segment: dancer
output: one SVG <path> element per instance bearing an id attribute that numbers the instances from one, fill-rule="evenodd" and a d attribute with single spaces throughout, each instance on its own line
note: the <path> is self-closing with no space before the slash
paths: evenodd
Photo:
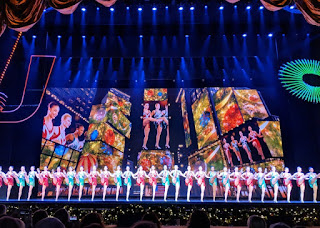
<path id="1" fill-rule="evenodd" d="M 85 130 L 83 125 L 78 123 L 76 125 L 76 129 L 74 133 L 69 133 L 71 134 L 66 135 L 66 146 L 70 147 L 71 148 L 76 150 L 80 150 L 82 149 L 84 144 L 84 140 L 82 141 L 79 140 L 79 136 L 80 137 L 83 135 L 84 131 Z"/>
<path id="2" fill-rule="evenodd" d="M 250 148 L 248 144 L 248 138 L 245 136 L 244 136 L 242 131 L 239 131 L 240 139 L 240 143 L 238 143 L 238 145 L 243 147 L 243 148 L 246 152 L 248 156 L 249 160 L 252 163 L 253 162 L 252 155 Z"/>
<path id="3" fill-rule="evenodd" d="M 309 186 L 313 189 L 313 202 L 317 203 L 317 191 L 318 189 L 317 180 L 320 176 L 320 174 L 318 174 L 314 173 L 314 169 L 311 167 L 309 167 L 309 173 L 307 173 L 305 177 L 308 181 L 309 182 Z"/>
<path id="4" fill-rule="evenodd" d="M 232 168 L 232 166 L 235 166 L 233 165 L 232 156 L 230 150 L 232 148 L 228 142 L 227 143 L 226 138 L 224 138 L 223 141 L 223 148 L 225 152 L 228 162 Z"/>
<path id="5" fill-rule="evenodd" d="M 7 191 L 7 196 L 6 200 L 8 201 L 10 197 L 12 187 L 14 186 L 14 179 L 18 178 L 17 177 L 17 173 L 14 171 L 13 170 L 13 166 L 11 166 L 10 165 L 9 170 L 5 175 L 5 184 L 8 186 Z"/>
<path id="6" fill-rule="evenodd" d="M 2 187 L 4 180 L 6 180 L 5 174 L 2 170 L 2 166 L 0 166 L 0 187 Z"/>
<path id="7" fill-rule="evenodd" d="M 57 171 L 55 172 L 53 172 L 53 184 L 56 185 L 56 196 L 55 201 L 57 201 L 60 194 L 60 189 L 63 182 L 64 178 L 66 178 L 66 176 L 62 171 L 61 173 L 61 168 L 59 167 L 57 167 Z"/>
<path id="8" fill-rule="evenodd" d="M 252 197 L 253 187 L 253 183 L 254 175 L 251 171 L 250 167 L 248 167 L 247 166 L 245 174 L 244 172 L 241 177 L 246 180 L 245 181 L 245 182 L 247 186 L 249 192 L 248 197 L 248 201 L 251 202 L 252 202 Z"/>
<path id="9" fill-rule="evenodd" d="M 116 201 L 118 201 L 119 194 L 120 192 L 120 188 L 122 185 L 122 178 L 121 180 L 122 174 L 121 167 L 119 166 L 117 166 L 117 170 L 112 174 L 110 175 L 115 178 L 114 179 L 114 180 L 117 187 L 116 192 Z"/>
<path id="10" fill-rule="evenodd" d="M 97 172 L 95 164 L 92 168 L 92 170 L 88 176 L 89 180 L 90 185 L 91 183 L 92 191 L 92 196 L 91 201 L 93 201 L 95 196 L 95 191 L 97 184 L 97 177 L 101 175 Z"/>
<path id="11" fill-rule="evenodd" d="M 178 201 L 180 185 L 180 176 L 184 176 L 180 170 L 178 170 L 178 166 L 176 165 L 175 165 L 173 170 L 170 172 L 170 176 L 172 177 L 172 182 L 175 187 L 175 201 Z"/>
<path id="12" fill-rule="evenodd" d="M 85 178 L 89 176 L 88 175 L 84 170 L 83 166 L 81 166 L 80 169 L 81 170 L 77 173 L 76 178 L 77 184 L 79 187 L 79 198 L 78 200 L 80 201 L 82 196 L 84 184 Z"/>
<path id="13" fill-rule="evenodd" d="M 284 173 L 281 173 L 281 178 L 283 178 L 283 182 L 284 184 L 287 188 L 287 202 L 291 203 L 290 202 L 291 194 L 292 186 L 293 186 L 291 181 L 292 177 L 293 176 L 289 173 L 289 169 L 290 168 L 286 167 Z"/>
<path id="14" fill-rule="evenodd" d="M 140 166 L 137 171 L 133 176 L 133 177 L 137 179 L 137 183 L 140 187 L 140 201 L 142 201 L 143 196 L 144 192 L 145 182 L 145 178 L 149 178 L 149 177 L 143 169 L 142 166 Z"/>
<path id="15" fill-rule="evenodd" d="M 159 176 L 162 180 L 162 183 L 165 187 L 164 197 L 164 201 L 167 201 L 167 193 L 170 185 L 169 174 L 170 176 L 170 171 L 167 170 L 167 165 L 164 165 L 163 169 L 160 173 Z"/>
<path id="16" fill-rule="evenodd" d="M 169 123 L 166 117 L 164 117 L 165 113 L 164 112 L 160 110 L 160 105 L 161 104 L 157 103 L 155 105 L 155 110 L 152 111 L 151 116 L 153 116 L 156 121 L 154 123 L 157 131 L 156 138 L 155 148 L 157 149 L 161 149 L 159 145 L 160 138 L 162 131 L 162 129 L 167 127 L 168 125 L 169 127 Z M 166 143 L 166 148 L 168 147 L 169 149 L 168 141 L 168 139 Z M 168 133 L 167 136 L 168 138 Z"/>
<path id="17" fill-rule="evenodd" d="M 213 190 L 213 201 L 215 201 L 217 188 L 217 174 L 218 176 L 217 172 L 216 172 L 214 167 L 212 165 L 211 170 L 212 171 L 209 171 L 207 178 L 209 178 L 209 184 L 212 186 Z"/>
<path id="18" fill-rule="evenodd" d="M 52 101 L 54 102 L 50 102 L 48 105 L 47 115 L 44 117 L 43 122 L 42 138 L 49 139 L 51 138 L 54 132 L 54 128 L 52 120 L 56 118 L 57 117 L 60 110 L 59 106 L 56 102 Z"/>
<path id="19" fill-rule="evenodd" d="M 240 163 L 241 166 L 243 164 L 240 152 L 238 145 L 238 141 L 234 139 L 234 138 L 233 134 L 231 137 L 231 148 L 234 152 L 237 158 Z"/>
<path id="20" fill-rule="evenodd" d="M 234 181 L 234 186 L 235 186 L 237 190 L 236 199 L 237 202 L 241 202 L 240 201 L 241 186 L 242 188 L 241 184 L 242 174 L 241 171 L 240 173 L 238 167 L 235 167 L 234 172 L 230 174 L 230 179 L 233 179 Z"/>
<path id="21" fill-rule="evenodd" d="M 204 171 L 203 170 L 202 166 L 199 166 L 198 170 L 195 174 L 195 177 L 197 180 L 198 187 L 199 185 L 201 189 L 201 202 L 203 202 L 205 187 L 205 178 L 208 177 Z"/>
<path id="22" fill-rule="evenodd" d="M 35 178 L 37 177 L 39 180 L 39 172 L 38 174 L 35 170 L 35 166 L 31 166 L 30 169 L 30 171 L 28 175 L 26 181 L 27 179 L 27 184 L 29 187 L 28 195 L 27 200 L 29 201 L 31 197 L 33 188 L 35 187 Z"/>
<path id="23" fill-rule="evenodd" d="M 130 190 L 132 185 L 132 182 L 131 177 L 133 177 L 133 173 L 130 171 L 130 167 L 128 165 L 126 168 L 126 171 L 122 174 L 122 178 L 124 178 L 124 185 L 128 186 L 127 187 L 126 197 L 126 201 L 129 201 Z"/>
<path id="24" fill-rule="evenodd" d="M 109 181 L 109 177 L 113 175 L 108 171 L 108 167 L 106 166 L 104 166 L 104 170 L 102 171 L 100 171 L 101 183 L 103 186 L 103 201 L 105 201 L 105 198 L 108 185 Z"/>
<path id="25" fill-rule="evenodd" d="M 278 181 L 280 177 L 280 176 L 278 172 L 276 172 L 276 170 L 275 166 L 272 166 L 271 171 L 270 173 L 269 171 L 269 173 L 265 175 L 265 179 L 268 180 L 270 180 L 270 184 L 274 189 L 274 201 L 276 204 L 277 200 L 279 185 Z"/>
<path id="26" fill-rule="evenodd" d="M 300 200 L 303 204 L 304 200 L 305 184 L 305 176 L 302 172 L 302 168 L 301 167 L 297 167 L 297 172 L 292 175 L 292 179 L 296 180 L 297 185 L 300 189 Z"/>
<path id="27" fill-rule="evenodd" d="M 44 200 L 46 188 L 47 188 L 49 184 L 48 180 L 50 179 L 48 178 L 53 178 L 52 174 L 49 172 L 47 166 L 45 166 L 43 171 L 41 173 L 39 168 L 38 170 L 37 168 L 38 174 L 39 172 L 39 176 L 38 180 L 40 185 L 42 185 L 42 195 L 41 199 L 42 201 Z"/>
<path id="28" fill-rule="evenodd" d="M 185 183 L 188 188 L 187 191 L 187 201 L 190 202 L 190 195 L 193 184 L 193 178 L 195 175 L 193 171 L 191 171 L 191 167 L 189 166 L 188 165 L 187 170 L 184 174 L 185 178 Z"/>
<path id="29" fill-rule="evenodd" d="M 143 116 L 143 122 L 144 134 L 144 138 L 142 148 L 144 150 L 148 150 L 147 146 L 146 146 L 148 139 L 150 131 L 150 122 L 154 122 L 157 121 L 156 119 L 151 116 L 151 111 L 149 109 L 149 103 L 145 103 L 144 105 Z"/>
<path id="30" fill-rule="evenodd" d="M 261 202 L 264 202 L 265 193 L 266 189 L 265 177 L 267 172 L 266 168 L 264 173 L 263 174 L 262 169 L 260 166 L 258 169 L 258 173 L 255 174 L 254 177 L 257 181 L 258 185 L 262 192 L 261 193 Z"/>
<path id="31" fill-rule="evenodd" d="M 227 168 L 228 167 L 224 167 L 222 173 L 218 174 L 218 178 L 222 180 L 223 187 L 225 188 L 225 202 L 227 202 L 228 193 L 230 188 L 230 173 Z"/>
<path id="32" fill-rule="evenodd" d="M 64 114 L 63 114 L 61 118 L 61 122 L 60 126 L 54 126 L 53 129 L 53 133 L 50 139 L 52 141 L 58 143 L 62 145 L 66 145 L 66 139 L 65 130 L 70 127 L 70 126 L 72 122 L 72 117 L 70 114 L 66 113 Z"/>
<path id="33" fill-rule="evenodd" d="M 152 200 L 153 202 L 155 198 L 155 193 L 157 185 L 157 177 L 159 176 L 157 171 L 155 170 L 155 166 L 152 166 L 150 171 L 148 175 L 149 177 L 149 182 L 152 187 L 153 187 Z"/>
<path id="34" fill-rule="evenodd" d="M 252 142 L 252 145 L 257 149 L 258 153 L 261 157 L 262 160 L 266 159 L 265 158 L 261 145 L 258 139 L 259 138 L 257 137 L 262 138 L 264 137 L 260 134 L 262 133 L 260 131 L 259 134 L 255 131 L 253 131 L 251 126 L 248 127 L 249 133 L 249 140 L 247 141 Z"/>
<path id="35" fill-rule="evenodd" d="M 18 201 L 20 201 L 22 195 L 22 191 L 25 186 L 26 181 L 27 177 L 27 174 L 25 170 L 25 166 L 21 166 L 20 172 L 17 175 L 17 182 L 16 182 L 18 187 L 19 187 L 18 197 Z"/>
<path id="36" fill-rule="evenodd" d="M 66 180 L 68 187 L 68 200 L 69 202 L 71 197 L 74 184 L 74 180 L 76 176 L 76 173 L 71 166 L 70 166 L 67 173 L 66 174 L 64 170 L 64 172 L 66 179 Z"/>

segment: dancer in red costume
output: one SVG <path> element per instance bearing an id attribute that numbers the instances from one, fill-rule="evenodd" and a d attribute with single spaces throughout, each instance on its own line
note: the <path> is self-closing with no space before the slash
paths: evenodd
<path id="1" fill-rule="evenodd" d="M 242 188 L 241 183 L 242 175 L 241 171 L 240 173 L 238 167 L 235 167 L 234 172 L 230 174 L 230 178 L 234 180 L 234 186 L 235 186 L 237 190 L 236 197 L 236 201 L 239 202 L 240 202 L 239 197 L 240 199 L 241 186 Z"/>
<path id="2" fill-rule="evenodd" d="M 241 178 L 244 179 L 247 186 L 249 192 L 248 197 L 248 201 L 251 202 L 252 202 L 252 198 L 253 186 L 254 175 L 251 171 L 250 167 L 247 167 L 246 170 L 246 172 L 242 174 Z"/>
<path id="3" fill-rule="evenodd" d="M 189 167 L 188 165 L 187 170 L 184 174 L 185 178 L 185 183 L 188 188 L 187 191 L 187 201 L 190 202 L 190 195 L 193 184 L 193 178 L 195 175 L 193 171 L 192 172 L 190 165 Z"/>
<path id="4" fill-rule="evenodd" d="M 227 143 L 226 138 L 224 138 L 223 141 L 223 148 L 227 158 L 228 162 L 232 168 L 233 165 L 232 156 L 230 150 L 232 148 L 228 142 Z"/>
<path id="5" fill-rule="evenodd" d="M 60 189 L 64 179 L 67 178 L 66 174 L 65 172 L 61 172 L 61 168 L 59 167 L 57 167 L 57 171 L 52 173 L 53 179 L 53 183 L 56 187 L 56 196 L 55 201 L 57 201 L 60 194 Z"/>
<path id="6" fill-rule="evenodd" d="M 7 196 L 6 200 L 8 201 L 10 197 L 12 187 L 14 186 L 14 178 L 15 180 L 18 176 L 16 172 L 14 171 L 13 170 L 13 166 L 10 166 L 8 171 L 5 176 L 5 184 L 8 186 L 7 191 Z"/>
<path id="7" fill-rule="evenodd" d="M 59 105 L 55 102 L 50 102 L 48 105 L 47 115 L 44 117 L 43 121 L 43 125 L 42 138 L 49 139 L 51 138 L 54 132 L 54 128 L 52 120 L 56 118 L 57 117 L 60 110 Z"/>
<path id="8" fill-rule="evenodd" d="M 155 170 L 155 166 L 152 166 L 150 171 L 148 175 L 149 177 L 149 182 L 153 189 L 152 197 L 152 201 L 154 201 L 155 197 L 155 193 L 157 185 L 157 179 L 159 176 L 158 172 Z"/>
<path id="9" fill-rule="evenodd" d="M 292 179 L 296 180 L 297 185 L 300 189 L 300 201 L 303 202 L 304 202 L 305 183 L 305 179 L 306 177 L 303 172 L 302 174 L 302 169 L 301 167 L 297 167 L 297 172 L 292 175 Z"/>
<path id="10" fill-rule="evenodd" d="M 284 184 L 287 188 L 287 202 L 290 202 L 291 193 L 292 187 L 293 186 L 291 180 L 292 180 L 292 176 L 290 172 L 289 174 L 289 169 L 290 168 L 286 167 L 284 172 L 280 174 L 281 178 L 283 178 L 283 182 Z"/>
<path id="11" fill-rule="evenodd" d="M 0 166 L 0 187 L 2 187 L 3 183 L 6 178 L 6 176 L 4 172 L 2 170 L 2 166 Z"/>
<path id="12" fill-rule="evenodd" d="M 108 185 L 109 181 L 109 176 L 110 178 L 111 174 L 108 170 L 108 167 L 106 166 L 104 166 L 104 170 L 102 171 L 100 171 L 101 183 L 103 186 L 103 201 L 105 201 L 105 198 Z"/>
<path id="13" fill-rule="evenodd" d="M 149 109 L 149 103 L 145 103 L 144 105 L 143 116 L 143 122 L 144 134 L 144 138 L 142 148 L 144 150 L 148 150 L 148 148 L 146 146 L 148 139 L 150 131 L 150 122 L 154 122 L 157 121 L 156 119 L 151 116 L 151 111 Z"/>
<path id="14" fill-rule="evenodd" d="M 66 113 L 64 114 L 63 114 L 61 118 L 61 122 L 60 126 L 57 126 L 53 127 L 53 134 L 50 139 L 52 141 L 58 143 L 62 145 L 66 145 L 66 138 L 65 129 L 69 128 L 72 122 L 72 117 L 70 114 Z"/>
<path id="15" fill-rule="evenodd" d="M 39 184 L 42 185 L 42 195 L 41 199 L 42 201 L 44 200 L 46 188 L 48 187 L 49 183 L 49 178 L 53 178 L 52 174 L 49 172 L 47 166 L 45 166 L 43 171 L 41 173 L 39 168 L 38 170 L 37 168 L 37 170 L 39 174 Z"/>
<path id="16" fill-rule="evenodd" d="M 133 176 L 133 177 L 137 179 L 137 183 L 140 187 L 140 201 L 142 201 L 143 196 L 144 192 L 145 182 L 145 178 L 149 178 L 149 177 L 143 169 L 142 166 L 140 166 L 137 171 Z"/>
<path id="17" fill-rule="evenodd" d="M 97 172 L 95 164 L 92 168 L 92 170 L 88 176 L 89 180 L 90 185 L 91 183 L 92 191 L 92 196 L 91 200 L 93 201 L 95 196 L 95 190 L 97 185 L 97 181 L 98 175 L 100 178 L 100 176 L 99 172 Z"/>
<path id="18" fill-rule="evenodd" d="M 198 170 L 195 174 L 195 177 L 197 180 L 198 187 L 199 185 L 201 189 L 201 202 L 203 202 L 205 187 L 206 187 L 205 184 L 205 179 L 208 178 L 209 178 L 203 170 L 202 166 L 199 166 Z"/>
<path id="19" fill-rule="evenodd" d="M 257 149 L 258 153 L 261 157 L 262 160 L 266 159 L 265 158 L 261 145 L 258 139 L 258 137 L 260 138 L 264 138 L 263 137 L 261 133 L 260 131 L 259 134 L 255 131 L 253 131 L 251 126 L 248 127 L 249 133 L 249 140 L 247 141 L 252 142 L 252 145 Z"/>

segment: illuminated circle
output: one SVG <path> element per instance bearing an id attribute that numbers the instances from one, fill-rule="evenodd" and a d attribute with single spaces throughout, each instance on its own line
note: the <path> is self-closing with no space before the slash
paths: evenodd
<path id="1" fill-rule="evenodd" d="M 284 88 L 297 97 L 306 101 L 316 103 L 320 103 L 320 83 L 308 83 L 307 78 L 312 76 L 315 79 L 320 81 L 320 62 L 315 60 L 298 59 L 298 60 L 292 61 L 282 65 L 279 71 L 279 78 Z"/>

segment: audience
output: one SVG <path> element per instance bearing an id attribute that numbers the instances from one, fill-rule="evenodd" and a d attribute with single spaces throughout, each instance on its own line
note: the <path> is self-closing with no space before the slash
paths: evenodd
<path id="1" fill-rule="evenodd" d="M 161 228 L 161 224 L 158 217 L 155 213 L 151 212 L 149 212 L 143 215 L 145 216 L 142 217 L 142 221 L 149 221 L 154 223 L 155 225 L 156 223 L 157 228 Z"/>
<path id="2" fill-rule="evenodd" d="M 80 225 L 80 228 L 83 228 L 92 224 L 98 224 L 102 226 L 102 227 L 104 226 L 102 218 L 100 214 L 96 213 L 90 213 L 86 215 L 82 218 Z"/>
<path id="3" fill-rule="evenodd" d="M 247 223 L 248 228 L 267 228 L 267 225 L 265 219 L 261 217 L 256 215 L 253 215 L 248 218 Z"/>
<path id="4" fill-rule="evenodd" d="M 0 217 L 7 215 L 6 214 L 6 206 L 2 204 L 0 204 Z"/>
<path id="5" fill-rule="evenodd" d="M 4 216 L 0 218 L 0 227 L 3 228 L 25 228 L 25 225 L 23 221 L 19 219 L 8 216 Z"/>
<path id="6" fill-rule="evenodd" d="M 278 223 L 277 223 L 270 225 L 270 228 L 289 228 L 291 227 L 286 224 L 281 222 L 280 222 Z"/>
<path id="7" fill-rule="evenodd" d="M 54 217 L 60 220 L 65 226 L 65 227 L 69 227 L 70 225 L 70 218 L 69 214 L 66 209 L 62 208 L 60 209 L 59 209 L 55 212 Z"/>
<path id="8" fill-rule="evenodd" d="M 36 223 L 35 228 L 65 228 L 64 224 L 58 219 L 53 217 L 49 217 L 45 218 Z"/>
<path id="9" fill-rule="evenodd" d="M 136 223 L 132 226 L 130 227 L 133 228 L 157 228 L 157 225 L 155 223 L 148 221 L 140 221 Z"/>
<path id="10" fill-rule="evenodd" d="M 210 228 L 210 221 L 206 212 L 199 210 L 195 210 L 192 214 L 191 216 L 187 227 L 190 228 Z"/>
<path id="11" fill-rule="evenodd" d="M 34 227 L 37 223 L 38 222 L 43 219 L 48 217 L 48 213 L 44 210 L 40 210 L 42 209 L 38 210 L 35 212 L 34 213 L 32 217 L 32 224 Z"/>

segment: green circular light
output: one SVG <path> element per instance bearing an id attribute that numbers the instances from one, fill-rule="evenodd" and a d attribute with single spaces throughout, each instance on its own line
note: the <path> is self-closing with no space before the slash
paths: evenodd
<path id="1" fill-rule="evenodd" d="M 306 83 L 303 79 L 304 75 L 308 75 L 312 74 L 320 77 L 320 62 L 315 60 L 298 59 L 298 60 L 292 61 L 282 65 L 279 71 L 279 78 L 284 88 L 297 97 L 306 101 L 316 103 L 320 103 L 320 86 L 314 86 Z"/>

